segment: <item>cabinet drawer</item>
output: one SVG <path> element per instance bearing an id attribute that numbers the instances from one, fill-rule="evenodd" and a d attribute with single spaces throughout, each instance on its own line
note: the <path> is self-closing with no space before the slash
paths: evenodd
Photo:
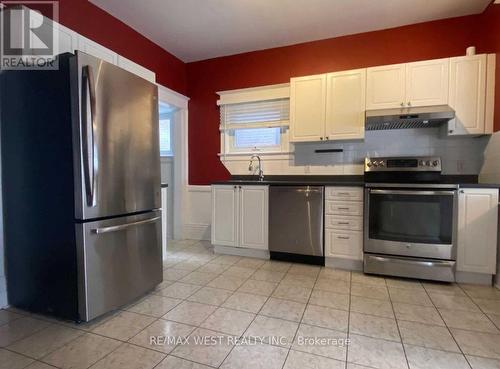
<path id="1" fill-rule="evenodd" d="M 329 215 L 325 215 L 325 228 L 335 229 L 340 230 L 346 230 L 361 231 L 363 223 L 363 218 L 359 216 L 345 216 Z"/>
<path id="2" fill-rule="evenodd" d="M 363 201 L 363 188 L 359 187 L 360 188 L 352 187 L 326 187 L 325 191 L 327 200 L 340 201 L 346 200 L 355 201 Z"/>
<path id="3" fill-rule="evenodd" d="M 356 231 L 345 231 L 331 230 L 327 229 L 325 232 L 325 256 L 330 257 L 338 257 L 358 260 L 362 260 L 363 250 L 363 243 L 362 232 Z"/>
<path id="4" fill-rule="evenodd" d="M 327 200 L 325 203 L 325 214 L 336 215 L 348 215 L 361 216 L 363 213 L 363 203 L 361 202 L 336 201 Z"/>

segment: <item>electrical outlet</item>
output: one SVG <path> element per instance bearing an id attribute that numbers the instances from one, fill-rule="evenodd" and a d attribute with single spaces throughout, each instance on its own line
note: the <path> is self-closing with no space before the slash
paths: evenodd
<path id="1" fill-rule="evenodd" d="M 457 160 L 457 171 L 458 173 L 462 173 L 464 172 L 464 168 L 465 162 L 462 160 Z"/>

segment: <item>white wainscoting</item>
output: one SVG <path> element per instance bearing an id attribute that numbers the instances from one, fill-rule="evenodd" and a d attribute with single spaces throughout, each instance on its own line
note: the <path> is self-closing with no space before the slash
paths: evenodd
<path id="1" fill-rule="evenodd" d="M 187 187 L 187 196 L 184 206 L 185 222 L 183 226 L 183 234 L 185 239 L 207 240 L 211 239 L 211 186 L 197 186 L 191 185 Z"/>

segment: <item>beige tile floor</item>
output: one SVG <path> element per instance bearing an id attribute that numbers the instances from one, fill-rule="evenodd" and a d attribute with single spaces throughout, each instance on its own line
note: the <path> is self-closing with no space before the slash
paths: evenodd
<path id="1" fill-rule="evenodd" d="M 87 368 L 118 369 L 206 369 L 210 368 L 329 369 L 360 369 L 364 368 L 425 369 L 463 368 L 482 369 L 500 368 L 500 291 L 490 287 L 467 285 L 433 283 L 371 276 L 339 270 L 224 255 L 215 255 L 207 242 L 179 241 L 171 243 L 164 271 L 164 282 L 151 293 L 127 307 L 87 324 L 76 325 L 12 309 L 0 310 L 0 369 L 82 369 Z M 152 343 L 151 336 L 188 338 L 188 342 Z M 221 342 L 211 346 L 194 341 L 195 337 L 217 337 Z M 243 344 L 244 339 L 262 337 L 264 343 L 256 345 Z M 330 339 L 329 344 L 320 344 L 303 340 L 312 337 Z M 348 338 L 348 345 L 337 344 Z"/>

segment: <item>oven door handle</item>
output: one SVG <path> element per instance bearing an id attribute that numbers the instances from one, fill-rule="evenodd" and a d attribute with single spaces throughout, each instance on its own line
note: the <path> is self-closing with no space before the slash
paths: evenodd
<path id="1" fill-rule="evenodd" d="M 433 191 L 435 190 L 419 190 L 415 191 L 409 190 L 387 190 L 373 189 L 369 189 L 370 194 L 393 195 L 391 194 L 400 195 L 419 195 L 428 196 L 437 195 L 453 196 L 457 193 L 455 190 L 447 191 L 439 190 Z"/>
<path id="2" fill-rule="evenodd" d="M 392 256 L 389 258 L 376 255 L 369 255 L 368 257 L 380 262 L 387 263 L 391 262 L 400 264 L 413 265 L 419 265 L 437 267 L 449 267 L 453 265 L 455 261 L 441 260 L 429 260 L 419 259 L 411 260 L 403 258 L 400 258 Z"/>

